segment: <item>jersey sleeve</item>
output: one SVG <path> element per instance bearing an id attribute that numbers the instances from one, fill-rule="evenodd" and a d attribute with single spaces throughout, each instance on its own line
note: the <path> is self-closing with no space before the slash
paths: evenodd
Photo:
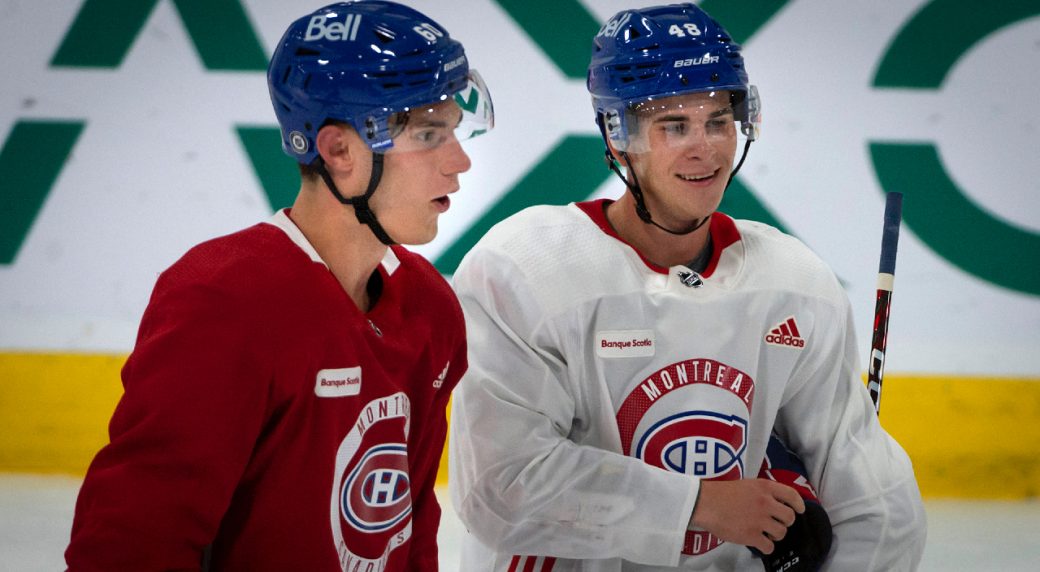
<path id="1" fill-rule="evenodd" d="M 812 482 L 818 484 L 819 496 L 833 524 L 834 542 L 824 570 L 909 571 L 916 569 L 923 552 L 926 532 L 925 513 L 909 456 L 881 426 L 868 393 L 861 379 L 851 310 L 845 297 L 831 316 L 819 316 L 813 336 L 812 354 L 794 373 L 795 385 L 790 386 L 779 411 L 776 424 L 777 430 L 792 449 L 803 454 Z"/>
<path id="2" fill-rule="evenodd" d="M 267 358 L 272 349 L 262 346 L 263 326 L 248 327 L 250 318 L 237 299 L 201 285 L 161 278 L 142 320 L 136 347 L 122 371 L 124 393 L 109 424 L 110 441 L 91 463 L 79 495 L 66 559 L 70 570 L 121 570 L 198 569 L 205 549 L 213 540 L 259 434 L 269 394 Z"/>
<path id="3" fill-rule="evenodd" d="M 531 288 L 524 284 L 523 273 L 505 256 L 476 247 L 456 272 L 454 282 L 466 316 L 469 344 L 469 369 L 454 393 L 450 441 L 450 488 L 454 506 L 463 523 L 482 543 L 498 552 L 584 559 L 619 558 L 646 564 L 677 566 L 686 529 L 699 489 L 699 481 L 689 476 L 667 472 L 616 451 L 581 445 L 568 437 L 581 425 L 613 420 L 614 412 L 583 402 L 582 379 L 573 379 L 553 337 L 558 334 L 540 329 L 542 309 Z"/>

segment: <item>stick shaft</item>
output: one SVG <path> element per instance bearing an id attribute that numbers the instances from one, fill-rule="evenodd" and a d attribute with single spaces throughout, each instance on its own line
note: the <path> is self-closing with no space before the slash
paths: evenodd
<path id="1" fill-rule="evenodd" d="M 868 388 L 876 411 L 880 412 L 880 401 L 885 362 L 885 356 L 892 294 L 898 245 L 898 238 L 901 218 L 902 194 L 897 192 L 887 194 L 882 240 L 870 357 L 868 363 Z"/>

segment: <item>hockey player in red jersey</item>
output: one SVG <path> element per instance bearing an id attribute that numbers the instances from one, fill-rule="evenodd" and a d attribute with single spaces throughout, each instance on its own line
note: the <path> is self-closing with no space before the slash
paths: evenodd
<path id="1" fill-rule="evenodd" d="M 925 516 L 910 461 L 899 445 L 880 427 L 862 380 L 849 303 L 833 273 L 803 243 L 764 224 L 732 218 L 715 210 L 757 134 L 760 98 L 748 80 L 741 49 L 719 25 L 693 3 L 619 12 L 595 37 L 587 82 L 611 166 L 628 187 L 621 199 L 529 208 L 496 225 L 464 258 L 453 278 L 468 323 L 470 367 L 456 391 L 452 419 L 450 474 L 452 500 L 469 531 L 462 552 L 462 572 L 602 572 L 678 570 L 716 571 L 755 570 L 905 571 L 915 569 L 924 548 Z"/>
<path id="2" fill-rule="evenodd" d="M 433 489 L 446 431 L 445 411 L 450 393 L 467 366 L 462 312 L 449 286 L 429 262 L 397 245 L 429 243 L 470 161 L 458 140 L 492 127 L 491 100 L 459 43 L 427 16 L 391 1 L 364 1 L 329 5 L 292 23 L 277 46 L 267 74 L 284 150 L 300 164 L 302 184 L 292 208 L 279 211 L 269 221 L 194 247 L 159 277 L 122 376 L 125 392 L 110 422 L 110 442 L 93 459 L 79 495 L 66 560 L 71 571 L 213 570 L 426 571 L 438 569 L 437 532 L 441 513 Z"/>

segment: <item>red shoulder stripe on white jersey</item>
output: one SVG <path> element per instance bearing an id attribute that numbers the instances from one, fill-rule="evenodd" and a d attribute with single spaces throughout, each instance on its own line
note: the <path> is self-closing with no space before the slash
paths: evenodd
<path id="1" fill-rule="evenodd" d="M 514 555 L 510 562 L 508 572 L 552 572 L 556 561 L 555 557 L 524 556 L 520 555 Z"/>

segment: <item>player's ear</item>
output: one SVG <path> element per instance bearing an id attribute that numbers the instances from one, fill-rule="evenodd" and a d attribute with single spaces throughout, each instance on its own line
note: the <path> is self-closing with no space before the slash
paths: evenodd
<path id="1" fill-rule="evenodd" d="M 346 174 L 353 170 L 361 150 L 359 145 L 364 145 L 353 129 L 348 125 L 340 123 L 330 123 L 321 128 L 316 137 L 316 148 L 330 173 Z"/>
<path id="2" fill-rule="evenodd" d="M 612 141 L 608 139 L 606 140 L 607 148 L 608 160 L 612 160 L 625 168 L 629 168 L 629 164 L 627 160 L 627 157 L 617 150 Z"/>

